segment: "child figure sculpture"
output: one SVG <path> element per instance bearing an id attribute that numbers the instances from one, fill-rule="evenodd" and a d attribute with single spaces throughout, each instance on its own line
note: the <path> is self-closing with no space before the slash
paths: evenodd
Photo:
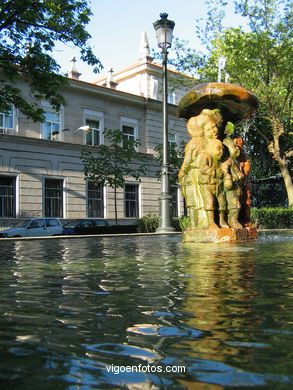
<path id="1" fill-rule="evenodd" d="M 232 123 L 228 122 L 224 130 L 221 112 L 217 109 L 203 109 L 199 115 L 190 118 L 187 123 L 187 128 L 191 138 L 185 148 L 185 157 L 179 173 L 179 180 L 190 218 L 189 230 L 198 229 L 242 229 L 249 222 L 249 192 L 247 186 L 247 177 L 249 169 L 249 161 L 243 157 L 243 150 L 239 145 L 239 139 L 233 139 L 234 127 Z M 246 221 L 241 217 L 243 213 Z"/>
<path id="2" fill-rule="evenodd" d="M 230 186 L 225 188 L 225 193 L 227 202 L 228 218 L 228 223 L 230 227 L 235 228 L 243 228 L 239 221 L 239 214 L 241 206 L 240 202 L 241 190 L 244 180 L 244 176 L 241 170 L 240 163 L 238 160 L 240 155 L 240 150 L 232 138 L 226 137 L 223 142 L 228 148 L 230 157 L 223 163 L 223 168 L 225 175 L 230 174 L 232 181 Z"/>
<path id="3" fill-rule="evenodd" d="M 223 170 L 223 164 L 222 160 L 223 154 L 223 145 L 221 141 L 217 139 L 210 139 L 206 145 L 205 149 L 200 158 L 200 174 L 199 181 L 204 203 L 204 207 L 207 213 L 209 225 L 208 229 L 216 229 L 219 227 L 216 223 L 216 209 L 219 213 L 219 226 L 222 228 L 230 228 L 225 219 L 225 215 L 227 208 L 227 204 L 224 190 L 232 187 L 232 179 L 231 175 Z"/>
<path id="4" fill-rule="evenodd" d="M 182 233 L 182 239 L 184 243 L 211 242 L 235 242 L 257 239 L 257 229 L 251 226 L 250 215 L 250 189 L 248 181 L 249 162 L 242 146 L 242 140 L 234 136 L 234 126 L 241 121 L 249 119 L 257 112 L 258 104 L 257 97 L 239 85 L 219 82 L 209 82 L 195 85 L 180 101 L 177 109 L 178 117 L 188 119 L 187 128 L 191 138 L 186 146 L 184 160 L 179 173 L 179 180 L 190 220 L 189 226 Z"/>
<path id="5" fill-rule="evenodd" d="M 212 110 L 204 109 L 200 115 L 190 118 L 187 123 L 187 129 L 191 137 L 185 148 L 185 157 L 179 173 L 179 182 L 181 186 L 182 193 L 185 199 L 186 205 L 189 211 L 190 221 L 190 228 L 207 228 L 209 224 L 208 216 L 204 206 L 203 198 L 199 181 L 199 173 L 200 153 L 204 150 L 206 139 L 213 138 L 217 138 L 218 134 L 218 127 L 222 122 L 222 118 L 218 110 Z"/>

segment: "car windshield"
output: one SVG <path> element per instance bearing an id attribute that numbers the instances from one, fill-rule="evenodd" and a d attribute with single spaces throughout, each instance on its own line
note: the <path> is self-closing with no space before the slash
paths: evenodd
<path id="1" fill-rule="evenodd" d="M 27 219 L 25 220 L 24 220 L 20 222 L 16 225 L 14 226 L 17 227 L 25 227 L 30 223 L 31 219 Z"/>

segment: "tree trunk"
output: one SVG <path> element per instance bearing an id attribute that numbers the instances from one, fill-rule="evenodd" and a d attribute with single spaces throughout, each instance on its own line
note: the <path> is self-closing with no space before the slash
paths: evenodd
<path id="1" fill-rule="evenodd" d="M 284 129 L 283 125 L 276 120 L 272 120 L 273 130 L 273 134 L 274 140 L 270 146 L 269 151 L 271 151 L 279 165 L 282 177 L 284 181 L 288 199 L 288 207 L 293 209 L 293 187 L 292 180 L 286 159 L 286 158 L 281 155 L 280 144 L 279 145 L 280 136 L 284 133 Z"/>
<path id="2" fill-rule="evenodd" d="M 114 186 L 114 200 L 115 216 L 115 222 L 116 228 L 118 224 L 118 220 L 117 205 L 117 188 L 118 187 Z"/>
<path id="3" fill-rule="evenodd" d="M 288 206 L 289 208 L 293 208 L 293 188 L 292 179 L 287 165 L 284 158 L 279 160 L 278 160 L 278 161 L 280 169 L 284 182 L 287 194 L 288 200 Z"/>

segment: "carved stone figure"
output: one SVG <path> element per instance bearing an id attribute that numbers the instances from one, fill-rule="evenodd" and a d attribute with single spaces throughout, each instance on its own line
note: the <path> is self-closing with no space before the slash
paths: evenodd
<path id="1" fill-rule="evenodd" d="M 227 203 L 228 223 L 230 227 L 235 228 L 243 228 L 239 221 L 239 214 L 241 206 L 240 201 L 241 194 L 244 181 L 244 176 L 241 170 L 240 163 L 238 159 L 240 155 L 240 150 L 232 138 L 225 138 L 223 142 L 227 147 L 229 151 L 229 158 L 223 163 L 225 174 L 229 174 L 231 177 L 231 186 L 225 189 L 225 192 Z"/>
<path id="2" fill-rule="evenodd" d="M 207 213 L 209 223 L 208 228 L 218 228 L 216 221 L 216 211 L 219 211 L 219 226 L 223 228 L 230 228 L 225 220 L 225 215 L 227 208 L 227 204 L 225 194 L 225 189 L 227 185 L 229 188 L 232 183 L 232 176 L 227 172 L 224 174 L 222 158 L 223 156 L 223 143 L 217 139 L 211 139 L 206 143 L 204 151 L 200 156 L 199 171 L 200 171 L 199 180 L 200 188 L 204 203 L 204 208 Z"/>
<path id="3" fill-rule="evenodd" d="M 187 242 L 210 241 L 233 241 L 256 238 L 256 230 L 251 227 L 250 216 L 250 190 L 248 182 L 248 176 L 250 168 L 249 162 L 243 148 L 242 138 L 234 138 L 234 123 L 242 119 L 247 119 L 256 111 L 257 105 L 256 97 L 241 87 L 230 84 L 220 83 L 210 83 L 197 86 L 179 102 L 179 116 L 187 118 L 187 129 L 191 137 L 185 148 L 185 157 L 179 173 L 179 180 L 190 218 L 190 226 L 183 234 L 183 241 Z"/>
<path id="4" fill-rule="evenodd" d="M 207 228 L 209 224 L 209 219 L 206 211 L 204 207 L 204 203 L 199 181 L 199 170 L 200 154 L 205 148 L 206 141 L 212 138 L 217 138 L 219 132 L 218 127 L 222 122 L 222 116 L 220 115 L 219 110 L 203 110 L 200 115 L 190 118 L 187 123 L 187 129 L 191 137 L 185 148 L 185 157 L 179 173 L 179 182 L 181 186 L 182 193 L 185 199 L 186 205 L 189 211 L 190 219 L 190 227 L 193 228 L 198 227 L 203 228 Z"/>
<path id="5" fill-rule="evenodd" d="M 243 148 L 243 142 L 242 138 L 235 138 L 234 141 L 240 150 L 240 154 L 238 159 L 240 163 L 240 169 L 244 176 L 243 185 L 241 189 L 240 200 L 241 206 L 240 213 L 240 217 L 243 222 L 244 226 L 251 227 L 252 225 L 250 218 L 250 209 L 251 187 L 249 181 L 250 163 L 247 155 Z"/>

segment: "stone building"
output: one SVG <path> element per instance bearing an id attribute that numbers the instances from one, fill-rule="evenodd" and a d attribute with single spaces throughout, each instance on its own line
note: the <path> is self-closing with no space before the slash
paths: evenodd
<path id="1" fill-rule="evenodd" d="M 104 142 L 103 129 L 119 129 L 128 137 L 139 139 L 141 143 L 136 153 L 144 153 L 148 160 L 147 174 L 139 182 L 127 177 L 125 187 L 118 190 L 118 218 L 127 220 L 140 217 L 150 212 L 159 213 L 160 183 L 155 174 L 160 168 L 154 156 L 156 146 L 162 142 L 161 66 L 152 62 L 146 36 L 144 36 L 138 63 L 117 72 L 109 71 L 109 76 L 92 83 L 79 80 L 80 74 L 76 68 L 75 59 L 71 60 L 71 67 L 67 75 L 69 84 L 61 88 L 66 104 L 59 112 L 54 112 L 47 101 L 41 101 L 40 105 L 45 111 L 45 123 L 36 123 L 23 116 L 20 112 L 12 107 L 9 114 L 0 113 L 0 216 L 1 220 L 38 216 L 54 216 L 66 219 L 97 217 L 110 219 L 114 218 L 114 201 L 113 190 L 92 182 L 84 181 L 83 166 L 80 158 L 82 150 L 95 150 L 95 145 Z M 175 89 L 169 96 L 169 142 L 179 143 L 188 139 L 185 127 L 185 122 L 176 116 L 176 104 L 183 92 Z M 173 189 L 174 196 L 178 200 L 173 205 L 173 214 L 180 216 L 183 211 L 183 204 L 179 189 Z M 20 87 L 30 101 L 30 95 L 27 85 L 23 83 Z M 91 131 L 86 133 L 78 129 L 85 125 L 90 126 Z M 169 79 L 178 77 L 176 72 L 169 71 Z"/>

